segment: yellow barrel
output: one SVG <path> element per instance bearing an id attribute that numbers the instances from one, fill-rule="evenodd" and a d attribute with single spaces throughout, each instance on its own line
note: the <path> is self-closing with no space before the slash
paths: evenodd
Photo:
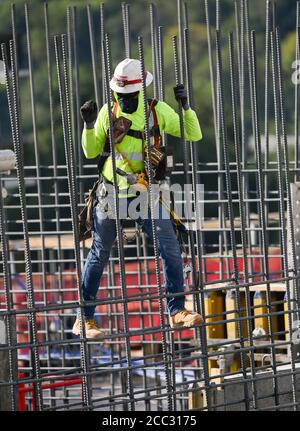
<path id="1" fill-rule="evenodd" d="M 256 291 L 254 295 L 254 313 L 255 321 L 254 319 L 255 328 L 263 328 L 266 333 L 269 333 L 268 326 L 268 316 L 259 316 L 268 313 L 266 296 L 266 292 Z M 279 328 L 278 320 L 278 316 L 271 316 L 272 332 L 278 332 Z M 278 306 L 274 305 L 271 308 L 271 312 L 275 312 L 278 311 Z M 271 297 L 271 303 L 277 299 L 272 292 Z M 279 338 L 276 335 L 275 338 Z"/>
<path id="2" fill-rule="evenodd" d="M 289 329 L 288 316 L 288 312 L 287 314 L 288 308 L 287 293 L 285 293 L 284 300 L 284 327 L 286 332 L 285 335 L 285 340 L 288 340 L 289 338 L 289 332 L 288 334 Z"/>
<path id="3" fill-rule="evenodd" d="M 205 390 L 204 389 L 200 387 L 198 383 L 194 383 L 191 388 L 193 390 L 189 392 L 188 405 L 188 410 L 193 410 L 202 409 L 206 407 L 207 406 Z"/>
<path id="4" fill-rule="evenodd" d="M 230 373 L 233 373 L 241 369 L 241 362 L 240 355 L 235 359 L 234 360 L 231 366 L 230 367 Z M 246 358 L 246 366 L 248 366 L 247 362 L 248 360 L 248 358 Z"/>
<path id="5" fill-rule="evenodd" d="M 212 373 L 212 369 L 214 369 L 218 368 L 218 364 L 216 359 L 208 359 L 208 371 L 210 376 Z"/>
<path id="6" fill-rule="evenodd" d="M 236 294 L 236 290 L 228 290 L 226 296 L 226 301 L 225 299 L 226 307 L 226 316 L 227 320 L 236 319 L 240 316 L 236 307 L 236 300 L 235 302 Z M 227 334 L 227 338 L 232 339 L 239 338 L 238 321 L 234 321 L 232 322 L 227 322 L 226 324 Z M 246 311 L 245 296 L 245 292 L 240 292 L 241 310 L 241 317 L 246 317 L 247 315 Z M 244 338 L 248 337 L 247 322 L 246 320 L 242 320 L 242 325 Z"/>
<path id="7" fill-rule="evenodd" d="M 224 293 L 218 291 L 205 292 L 205 312 L 206 316 L 209 315 L 224 313 L 225 306 L 224 302 Z M 220 324 L 210 325 L 206 327 L 207 337 L 210 338 L 225 338 L 225 322 Z M 216 322 L 220 321 L 225 320 L 225 315 L 224 314 L 214 317 L 207 317 L 207 323 Z"/>

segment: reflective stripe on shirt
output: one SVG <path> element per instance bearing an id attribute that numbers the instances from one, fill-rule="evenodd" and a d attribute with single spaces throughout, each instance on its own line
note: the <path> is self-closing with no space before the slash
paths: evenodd
<path id="1" fill-rule="evenodd" d="M 124 156 L 129 160 L 136 161 L 143 161 L 143 153 L 139 152 L 133 152 L 127 153 L 123 152 Z M 116 160 L 124 160 L 123 155 L 118 152 L 116 150 L 115 155 Z M 111 160 L 111 155 L 109 157 Z"/>

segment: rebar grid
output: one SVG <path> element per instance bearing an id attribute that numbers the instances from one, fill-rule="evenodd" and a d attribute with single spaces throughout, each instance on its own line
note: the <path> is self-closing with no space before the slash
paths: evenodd
<path id="1" fill-rule="evenodd" d="M 8 357 L 6 377 L 0 380 L 0 389 L 7 391 L 12 410 L 170 410 L 299 410 L 299 271 L 299 187 L 298 86 L 295 84 L 293 161 L 290 156 L 286 118 L 285 93 L 281 61 L 280 28 L 273 1 L 266 0 L 266 17 L 263 103 L 259 95 L 257 72 L 258 57 L 256 37 L 247 0 L 236 0 L 232 8 L 235 28 L 227 36 L 222 28 L 222 1 L 215 1 L 215 21 L 212 25 L 212 4 L 205 0 L 202 13 L 207 32 L 208 73 L 211 81 L 211 113 L 213 118 L 216 160 L 203 163 L 201 156 L 205 150 L 205 132 L 203 142 L 190 142 L 185 139 L 183 113 L 179 103 L 181 162 L 176 162 L 166 184 L 192 184 L 192 208 L 188 204 L 188 195 L 175 194 L 176 204 L 187 209 L 183 219 L 188 229 L 186 287 L 186 307 L 202 314 L 204 323 L 194 328 L 171 329 L 164 302 L 168 296 L 163 288 L 163 271 L 159 256 L 153 202 L 153 176 L 149 165 L 149 197 L 153 235 L 152 244 L 130 219 L 122 226 L 119 215 L 118 189 L 114 187 L 117 240 L 101 282 L 97 300 L 83 302 L 80 273 L 92 240 L 79 243 L 77 219 L 88 190 L 97 178 L 97 165 L 85 163 L 81 148 L 80 91 L 80 67 L 78 14 L 85 12 L 91 53 L 90 64 L 95 99 L 99 109 L 103 100 L 112 103 L 109 81 L 111 76 L 111 37 L 105 28 L 106 6 L 101 4 L 97 12 L 91 7 L 69 7 L 66 11 L 66 34 L 52 35 L 48 4 L 44 4 L 45 58 L 35 59 L 47 65 L 47 82 L 50 137 L 48 163 L 41 163 L 36 105 L 35 72 L 32 54 L 30 9 L 25 4 L 24 15 L 29 79 L 20 76 L 20 55 L 17 45 L 16 10 L 12 4 L 12 39 L 8 45 L 1 44 L 13 145 L 16 158 L 16 172 L 0 175 L 0 224 L 1 246 L 0 319 L 5 321 L 5 342 L 0 345 L 0 358 Z M 190 21 L 187 2 L 177 0 L 178 34 L 168 41 L 155 4 L 149 4 L 149 24 L 155 98 L 164 101 L 166 83 L 186 84 L 190 106 L 195 109 L 193 68 L 198 62 L 192 55 Z M 124 51 L 128 57 L 137 51 L 145 77 L 145 38 L 133 32 L 135 3 L 120 5 Z M 97 305 L 96 320 L 106 333 L 99 341 L 87 340 L 82 322 L 83 305 Z M 34 159 L 25 164 L 22 107 L 26 99 L 31 105 Z M 150 92 L 143 77 L 143 86 L 146 146 L 149 161 L 151 153 L 147 98 Z M 166 75 L 166 46 L 173 44 L 174 73 L 172 77 Z M 295 51 L 295 59 L 299 59 L 299 2 L 297 1 Z M 80 337 L 71 334 L 77 307 L 81 316 Z M 275 154 L 270 151 L 270 129 L 275 124 Z M 59 140 L 64 144 L 65 163 L 59 162 L 58 152 Z M 115 148 L 111 145 L 113 172 L 116 185 Z M 254 138 L 254 154 L 251 158 L 248 139 L 252 134 Z M 264 137 L 260 129 L 260 110 L 264 113 Z M 112 117 L 109 113 L 109 134 L 112 143 Z M 229 63 L 228 77 L 223 65 L 226 55 Z M 170 140 L 162 136 L 163 145 L 171 146 Z M 199 183 L 207 185 L 201 194 L 198 187 Z M 60 120 L 56 119 L 56 109 L 60 109 Z"/>

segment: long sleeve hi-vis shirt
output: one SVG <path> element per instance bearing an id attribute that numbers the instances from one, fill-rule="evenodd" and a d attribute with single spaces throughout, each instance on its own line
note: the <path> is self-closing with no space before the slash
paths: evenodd
<path id="1" fill-rule="evenodd" d="M 115 152 L 116 160 L 116 167 L 128 173 L 144 171 L 144 154 L 145 142 L 141 139 L 126 135 L 118 145 L 118 151 Z M 101 109 L 98 115 L 94 128 L 90 129 L 84 128 L 82 135 L 82 146 L 86 158 L 94 158 L 101 154 L 103 150 L 109 125 L 108 118 L 108 107 L 106 103 Z M 155 108 L 160 131 L 176 137 L 180 137 L 180 126 L 179 115 L 166 103 L 162 101 L 158 101 Z M 191 141 L 197 141 L 202 138 L 202 134 L 196 113 L 190 108 L 183 113 L 184 125 L 185 139 Z M 117 118 L 121 116 L 125 117 L 132 121 L 131 130 L 144 131 L 144 116 L 142 92 L 140 91 L 138 107 L 134 113 L 130 114 L 122 112 L 119 105 L 116 114 Z M 102 174 L 108 181 L 113 182 L 112 160 L 110 155 L 103 166 Z M 117 175 L 119 190 L 126 190 L 129 186 L 125 176 Z M 153 124 L 152 114 L 149 116 L 150 129 Z M 126 160 L 123 156 L 130 160 L 130 166 Z"/>

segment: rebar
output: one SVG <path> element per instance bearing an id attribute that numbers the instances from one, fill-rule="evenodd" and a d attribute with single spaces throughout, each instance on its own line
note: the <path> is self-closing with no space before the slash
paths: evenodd
<path id="1" fill-rule="evenodd" d="M 91 53 L 92 61 L 93 79 L 94 85 L 94 89 L 95 99 L 98 107 L 100 107 L 101 103 L 101 101 L 99 89 L 98 66 L 96 50 L 95 34 L 94 29 L 94 25 L 91 5 L 87 5 L 86 8 L 87 9 L 88 23 L 90 42 Z"/>
<path id="2" fill-rule="evenodd" d="M 226 172 L 225 171 L 226 183 L 226 188 L 228 199 L 228 209 L 230 225 L 230 240 L 233 257 L 233 284 L 236 289 L 236 301 L 238 314 L 241 316 L 241 306 L 240 293 L 238 283 L 239 282 L 238 277 L 239 277 L 237 264 L 236 243 L 234 227 L 234 222 L 233 207 L 231 197 L 231 181 L 229 165 L 229 153 L 227 137 L 227 131 L 224 112 L 224 84 L 222 78 L 223 74 L 219 31 L 217 29 L 216 34 L 217 71 L 219 87 L 218 89 L 219 93 L 218 97 L 219 99 L 219 103 L 220 133 L 222 136 L 222 142 L 224 150 L 224 161 Z M 244 389 L 245 397 L 245 409 L 249 411 L 249 400 L 248 387 L 246 381 L 247 377 L 246 370 L 246 358 L 244 354 L 241 355 L 242 370 L 245 381 Z M 242 349 L 244 346 L 244 336 L 243 329 L 240 319 L 238 323 L 239 335 Z"/>
<path id="3" fill-rule="evenodd" d="M 237 99 L 237 91 L 235 66 L 234 49 L 233 34 L 230 32 L 229 39 L 230 72 L 231 84 L 232 110 L 233 118 L 235 149 L 235 153 L 237 165 L 237 179 L 239 194 L 239 210 L 241 222 L 241 238 L 243 253 L 243 262 L 244 278 L 247 285 L 249 282 L 249 275 L 247 253 L 246 222 L 246 216 L 244 206 L 243 192 L 242 173 L 241 168 L 242 164 L 240 146 L 240 130 L 238 118 Z M 251 301 L 249 288 L 246 286 L 245 297 L 245 301 L 248 318 L 247 323 L 248 334 L 250 346 L 253 346 L 253 323 L 251 317 Z M 253 349 L 250 354 L 251 375 L 253 379 L 252 387 L 253 401 L 253 409 L 257 409 L 257 390 L 255 382 L 255 361 Z"/>
<path id="4" fill-rule="evenodd" d="M 280 27 L 282 18 L 273 0 L 265 0 L 265 14 L 259 23 L 254 22 L 251 11 L 256 2 L 238 0 L 225 6 L 222 1 L 204 1 L 196 11 L 193 4 L 178 0 L 172 16 L 166 21 L 165 4 L 150 4 L 150 14 L 135 22 L 136 12 L 142 10 L 134 2 L 122 4 L 121 8 L 101 4 L 97 21 L 91 5 L 67 6 L 61 21 L 57 20 L 51 3 L 43 5 L 44 21 L 32 22 L 30 10 L 11 6 L 10 59 L 6 58 L 6 44 L 1 44 L 12 145 L 16 156 L 16 171 L 3 175 L 0 151 L 0 233 L 1 241 L 0 304 L 1 322 L 5 321 L 6 342 L 0 345 L 0 352 L 7 362 L 2 368 L 0 394 L 8 393 L 11 410 L 48 410 L 170 411 L 268 410 L 299 409 L 299 293 L 299 135 L 299 89 L 297 83 L 300 39 L 299 1 L 291 11 L 295 16 L 295 53 L 291 70 L 295 90 L 291 91 L 281 59 Z M 138 50 L 141 65 L 145 152 L 151 160 L 151 143 L 148 98 L 152 89 L 145 84 L 146 61 L 150 61 L 154 78 L 153 93 L 160 122 L 160 108 L 169 102 L 170 88 L 184 83 L 191 109 L 197 112 L 203 134 L 201 142 L 185 140 L 186 114 L 178 104 L 180 134 L 176 137 L 161 135 L 161 144 L 173 152 L 174 165 L 171 174 L 162 183 L 162 188 L 189 184 L 189 195 L 174 192 L 175 208 L 186 207 L 183 220 L 188 230 L 183 246 L 187 251 L 184 257 L 192 271 L 186 278 L 185 307 L 202 315 L 204 322 L 195 328 L 171 328 L 165 306 L 169 299 L 183 294 L 167 294 L 163 286 L 164 276 L 159 254 L 158 227 L 155 217 L 155 183 L 150 165 L 148 197 L 153 239 L 151 243 L 133 220 L 121 218 L 116 169 L 117 150 L 113 142 L 112 94 L 109 85 L 112 69 L 112 57 L 110 45 L 124 47 L 124 56 L 131 57 Z M 81 273 L 92 239 L 80 243 L 77 220 L 91 181 L 98 179 L 96 160 L 85 160 L 81 145 L 82 121 L 80 115 L 83 90 L 95 96 L 100 111 L 102 102 L 108 104 L 107 134 L 110 139 L 117 235 L 108 264 L 102 275 L 97 298 L 83 301 Z M 95 319 L 106 333 L 98 340 L 86 339 L 83 306 L 96 306 Z M 107 34 L 112 16 L 117 10 L 122 28 Z M 73 336 L 71 328 L 77 315 L 80 321 L 80 336 Z M 88 39 L 84 45 L 82 23 L 87 17 Z M 206 27 L 207 40 L 198 42 L 202 25 Z M 40 30 L 42 49 L 31 42 Z M 45 93 L 40 97 L 40 76 L 44 79 Z M 133 35 L 137 28 L 140 35 L 135 46 Z M 90 74 L 90 83 L 85 83 L 86 68 Z M 179 33 L 171 39 L 174 27 Z M 0 131 L 3 122 L 1 104 Z M 293 138 L 288 134 L 293 127 Z"/>
<path id="5" fill-rule="evenodd" d="M 15 65 L 16 55 L 14 41 L 10 41 L 11 80 L 11 90 L 10 88 L 8 67 L 7 58 L 5 54 L 5 45 L 2 45 L 2 54 L 5 66 L 6 81 L 7 95 L 15 156 L 16 154 L 16 165 L 19 191 L 20 199 L 24 238 L 25 269 L 26 277 L 27 303 L 29 308 L 34 308 L 35 303 L 33 287 L 31 258 L 30 253 L 28 226 L 27 220 L 26 197 L 24 178 L 24 174 L 22 152 L 22 138 L 20 116 L 20 100 L 18 94 L 18 78 L 16 74 L 18 70 Z M 33 358 L 32 371 L 33 375 L 40 379 L 40 361 L 38 347 L 33 347 L 31 351 Z M 37 342 L 36 314 L 34 311 L 29 314 L 29 323 L 31 330 L 32 341 L 35 345 Z M 40 411 L 43 404 L 40 382 L 34 385 L 34 392 L 35 404 Z"/>
<path id="6" fill-rule="evenodd" d="M 284 254 L 283 262 L 284 274 L 288 274 L 289 270 L 288 268 L 287 249 L 287 235 L 285 227 L 285 217 L 284 213 L 285 209 L 284 198 L 284 191 L 283 170 L 284 160 L 287 156 L 286 151 L 286 136 L 284 110 L 281 77 L 281 59 L 280 57 L 278 31 L 275 30 L 275 34 L 271 31 L 271 41 L 272 63 L 273 78 L 274 100 L 275 121 L 277 150 L 278 172 L 278 186 L 280 198 L 279 205 L 280 206 L 279 210 L 282 228 L 281 233 L 281 244 Z M 292 389 L 293 401 L 296 403 L 296 384 L 294 376 L 292 374 Z M 292 321 L 292 316 L 290 313 L 288 317 L 289 327 L 289 337 L 291 333 Z M 290 302 L 290 290 L 287 282 L 287 301 Z M 280 125 L 281 127 L 281 132 L 283 135 L 284 145 L 281 144 L 280 135 Z M 291 363 L 292 369 L 295 369 L 294 359 L 292 354 L 291 359 Z M 293 409 L 297 410 L 296 404 Z M 276 88 L 276 84 L 278 84 L 278 88 Z M 282 146 L 283 148 L 283 155 L 282 152 Z"/>
<path id="7" fill-rule="evenodd" d="M 108 33 L 106 33 L 104 42 L 105 64 L 105 83 L 106 97 L 108 109 L 109 131 L 110 148 L 112 159 L 112 165 L 114 188 L 114 208 L 116 216 L 116 227 L 117 237 L 118 253 L 120 265 L 120 275 L 122 298 L 126 300 L 123 304 L 123 310 L 124 316 L 123 323 L 126 334 L 129 330 L 128 323 L 128 308 L 126 298 L 127 298 L 126 285 L 126 279 L 124 261 L 124 251 L 123 240 L 120 219 L 117 181 L 116 164 L 116 160 L 113 135 L 112 113 L 110 107 L 112 106 L 111 93 L 109 86 L 109 79 L 111 75 L 110 68 L 110 60 L 111 56 L 110 51 L 109 38 Z M 127 372 L 127 376 L 130 406 L 131 410 L 135 410 L 133 386 L 132 374 L 130 368 Z M 129 339 L 128 335 L 125 339 L 126 355 L 128 366 L 131 364 L 131 352 Z"/>
<path id="8" fill-rule="evenodd" d="M 66 41 L 63 34 L 61 40 L 61 45 L 63 56 L 63 73 L 62 68 L 59 47 L 59 40 L 56 35 L 54 39 L 57 70 L 58 83 L 60 98 L 60 102 L 63 134 L 68 176 L 68 185 L 70 192 L 70 196 L 72 223 L 72 231 L 74 232 L 75 260 L 77 275 L 76 280 L 78 295 L 80 326 L 80 352 L 81 364 L 84 375 L 83 376 L 83 403 L 87 408 L 90 404 L 90 389 L 86 374 L 88 370 L 87 357 L 87 348 L 85 336 L 85 327 L 83 319 L 83 299 L 81 289 L 81 267 L 79 251 L 79 236 L 77 223 L 76 192 L 77 190 L 74 175 L 74 166 L 72 166 L 73 145 L 72 140 L 70 124 L 70 118 L 68 84 L 68 77 L 66 59 Z"/>
<path id="9" fill-rule="evenodd" d="M 163 356 L 165 377 L 168 391 L 167 397 L 168 401 L 168 410 L 172 410 L 174 407 L 172 404 L 172 397 L 171 390 L 170 373 L 168 365 L 167 350 L 167 345 L 165 335 L 163 331 L 165 324 L 165 319 L 163 310 L 162 295 L 162 288 L 159 263 L 159 254 L 158 247 L 157 228 L 155 218 L 155 210 L 154 208 L 155 202 L 152 190 L 152 186 L 154 182 L 153 177 L 153 173 L 151 165 L 151 155 L 150 132 L 149 123 L 148 104 L 146 88 L 145 73 L 144 50 L 143 43 L 143 39 L 140 35 L 138 39 L 139 57 L 141 64 L 142 87 L 144 111 L 145 129 L 145 135 L 149 181 L 148 191 L 152 231 L 155 263 L 155 268 L 156 280 L 159 298 L 159 305 L 160 327 L 162 331 L 162 352 Z"/>

